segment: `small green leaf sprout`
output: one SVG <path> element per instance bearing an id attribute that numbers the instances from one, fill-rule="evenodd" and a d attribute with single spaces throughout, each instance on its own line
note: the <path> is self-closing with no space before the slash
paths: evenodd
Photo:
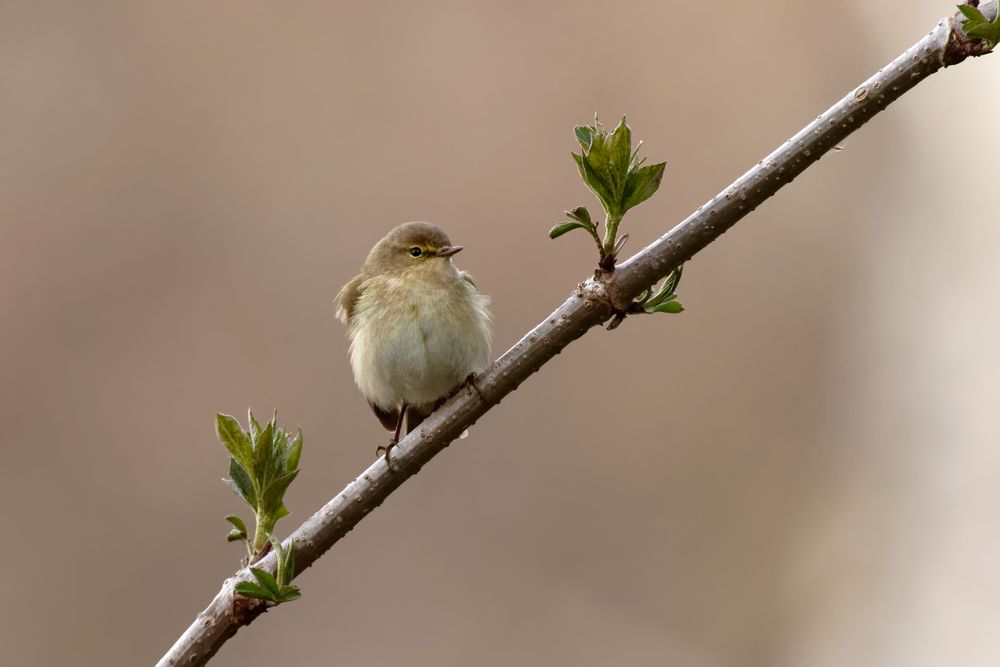
<path id="1" fill-rule="evenodd" d="M 236 541 L 243 541 L 246 547 L 248 554 L 248 558 L 251 554 L 247 528 L 243 520 L 239 517 L 235 515 L 226 515 L 225 520 L 231 523 L 234 527 L 227 536 L 227 541 L 231 542 Z"/>
<path id="2" fill-rule="evenodd" d="M 628 314 L 657 313 L 663 313 L 676 314 L 684 311 L 684 307 L 677 299 L 676 290 L 683 272 L 683 266 L 679 266 L 668 274 L 659 284 L 645 290 L 632 302 L 626 310 L 616 313 L 607 326 L 608 331 L 618 327 Z"/>
<path id="3" fill-rule="evenodd" d="M 653 313 L 660 312 L 674 314 L 683 312 L 684 307 L 676 298 L 676 289 L 682 276 L 683 266 L 675 269 L 656 287 L 648 289 L 636 299 L 636 303 L 640 306 L 645 313 Z"/>
<path id="4" fill-rule="evenodd" d="M 269 607 L 301 598 L 300 588 L 291 584 L 295 574 L 294 559 L 294 540 L 290 540 L 288 548 L 284 549 L 278 540 L 271 536 L 270 543 L 277 555 L 276 576 L 261 568 L 251 567 L 250 570 L 257 582 L 242 581 L 236 584 L 235 590 L 243 596 L 262 600 L 266 602 Z"/>
<path id="5" fill-rule="evenodd" d="M 985 51 L 991 51 L 1000 41 L 1000 9 L 992 21 L 987 19 L 981 10 L 971 4 L 961 4 L 956 6 L 966 19 L 961 25 L 963 31 L 971 37 L 979 38 Z"/>
<path id="6" fill-rule="evenodd" d="M 610 133 L 595 116 L 594 124 L 589 126 L 575 126 L 574 134 L 581 147 L 581 152 L 572 154 L 584 182 L 600 202 L 605 214 L 603 239 L 588 209 L 582 206 L 564 212 L 569 221 L 559 223 L 550 229 L 549 236 L 554 239 L 576 229 L 585 229 L 597 246 L 599 262 L 595 277 L 599 279 L 615 270 L 617 258 L 628 238 L 628 233 L 618 236 L 619 226 L 626 212 L 648 199 L 656 192 L 662 180 L 666 163 L 644 165 L 646 158 L 639 156 L 641 141 L 632 149 L 631 130 L 624 117 Z M 616 313 L 607 328 L 615 329 L 629 313 L 681 313 L 685 308 L 676 298 L 676 288 L 682 275 L 682 267 L 677 267 L 660 284 L 644 291 L 624 311 Z"/>
<path id="7" fill-rule="evenodd" d="M 619 226 L 626 212 L 648 199 L 657 191 L 667 163 L 661 163 L 644 166 L 645 157 L 639 158 L 640 141 L 633 150 L 631 140 L 631 130 L 624 117 L 610 133 L 595 116 L 594 125 L 574 127 L 574 134 L 581 147 L 581 152 L 572 154 L 584 182 L 598 199 L 605 213 L 603 239 L 585 206 L 564 212 L 570 221 L 557 224 L 548 233 L 554 239 L 575 229 L 585 229 L 593 239 L 598 249 L 600 271 L 608 273 L 613 272 L 617 257 L 628 235 L 618 236 Z"/>
<path id="8" fill-rule="evenodd" d="M 278 520 L 289 514 L 283 500 L 285 492 L 298 473 L 302 444 L 301 429 L 294 437 L 279 427 L 274 415 L 262 429 L 252 412 L 248 412 L 248 431 L 244 431 L 236 418 L 225 414 L 216 414 L 216 427 L 218 438 L 230 453 L 229 479 L 224 480 L 253 510 L 256 520 L 254 538 L 250 540 L 246 524 L 238 516 L 230 515 L 225 518 L 234 527 L 227 536 L 227 541 L 243 541 L 247 551 L 247 563 L 254 562 L 265 554 L 270 544 L 271 535 Z"/>

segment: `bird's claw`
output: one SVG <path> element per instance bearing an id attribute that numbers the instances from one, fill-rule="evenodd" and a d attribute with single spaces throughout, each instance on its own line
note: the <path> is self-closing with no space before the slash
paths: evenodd
<path id="1" fill-rule="evenodd" d="M 464 387 L 469 389 L 470 393 L 474 393 L 482 399 L 486 400 L 477 384 L 477 380 L 480 374 L 474 373 L 470 373 L 465 379 L 460 387 Z"/>
<path id="2" fill-rule="evenodd" d="M 387 465 L 391 470 L 395 470 L 391 456 L 391 451 L 399 444 L 393 440 L 387 445 L 381 445 L 376 448 L 376 456 L 383 455 Z"/>

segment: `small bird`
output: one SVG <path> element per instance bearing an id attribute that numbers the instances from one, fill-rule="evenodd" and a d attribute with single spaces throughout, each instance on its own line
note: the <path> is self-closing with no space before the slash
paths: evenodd
<path id="1" fill-rule="evenodd" d="M 489 298 L 481 294 L 468 274 L 458 269 L 451 259 L 463 246 L 452 245 L 445 231 L 427 222 L 410 222 L 395 227 L 372 248 L 359 274 L 342 287 L 335 299 L 338 318 L 347 325 L 350 342 L 350 360 L 356 384 L 385 428 L 395 433 L 387 446 L 377 448 L 377 453 L 384 451 L 386 460 L 391 466 L 390 452 L 399 440 L 405 417 L 409 433 L 453 390 L 470 376 L 483 370 L 490 359 Z"/>

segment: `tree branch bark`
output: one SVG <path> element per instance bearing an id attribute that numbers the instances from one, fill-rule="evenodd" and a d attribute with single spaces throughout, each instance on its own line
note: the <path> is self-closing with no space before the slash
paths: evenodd
<path id="1" fill-rule="evenodd" d="M 555 355 L 590 329 L 627 310 L 633 298 L 708 245 L 880 111 L 936 71 L 979 53 L 976 41 L 962 33 L 960 15 L 942 19 L 930 33 L 851 92 L 669 232 L 620 265 L 614 273 L 583 281 L 563 304 L 401 441 L 394 451 L 396 469 L 391 471 L 381 457 L 294 532 L 296 575 L 311 565 L 410 477 Z M 161 665 L 204 665 L 241 626 L 249 623 L 267 608 L 261 602 L 234 595 L 235 583 L 253 578 L 245 567 L 223 583 L 222 589 L 157 664 Z M 272 552 L 256 565 L 274 572 L 276 558 Z M 979 7 L 989 19 L 996 16 L 997 0 Z"/>

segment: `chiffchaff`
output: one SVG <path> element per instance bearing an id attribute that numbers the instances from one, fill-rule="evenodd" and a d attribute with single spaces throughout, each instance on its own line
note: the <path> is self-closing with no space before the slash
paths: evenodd
<path id="1" fill-rule="evenodd" d="M 359 274 L 342 288 L 335 299 L 338 318 L 347 325 L 350 342 L 350 360 L 356 383 L 384 427 L 395 432 L 388 446 L 383 448 L 388 464 L 390 451 L 399 439 L 405 417 L 409 433 L 435 408 L 437 403 L 471 375 L 484 369 L 488 362 L 490 343 L 488 297 L 481 295 L 470 277 L 454 265 L 451 257 L 463 248 L 452 244 L 443 230 L 425 222 L 408 222 L 393 229 L 372 248 Z"/>

